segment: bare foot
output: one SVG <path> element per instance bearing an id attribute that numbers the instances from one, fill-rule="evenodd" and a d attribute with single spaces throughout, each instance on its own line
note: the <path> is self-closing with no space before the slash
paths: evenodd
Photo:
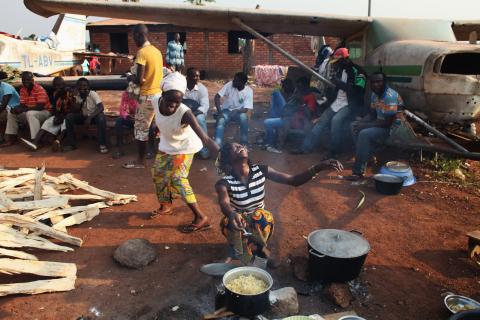
<path id="1" fill-rule="evenodd" d="M 193 220 L 191 224 L 196 226 L 198 227 L 202 227 L 208 225 L 208 219 L 209 221 L 208 217 L 205 217 L 201 219 L 196 218 Z"/>
<path id="2" fill-rule="evenodd" d="M 169 204 L 161 204 L 159 208 L 152 211 L 150 217 L 153 218 L 160 215 L 172 215 L 173 213 L 172 206 Z"/>

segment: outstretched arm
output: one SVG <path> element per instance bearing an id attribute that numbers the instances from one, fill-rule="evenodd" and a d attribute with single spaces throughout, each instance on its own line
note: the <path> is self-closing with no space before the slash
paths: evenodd
<path id="1" fill-rule="evenodd" d="M 182 118 L 181 123 L 190 125 L 193 130 L 198 136 L 201 140 L 202 142 L 209 150 L 214 156 L 215 159 L 219 150 L 219 146 L 203 131 L 191 110 L 187 110 L 189 111 L 186 111 Z"/>
<path id="2" fill-rule="evenodd" d="M 311 166 L 310 168 L 298 174 L 293 175 L 278 171 L 268 166 L 267 178 L 278 183 L 285 184 L 293 186 L 299 186 L 309 181 L 318 173 L 323 170 L 329 169 L 333 169 L 339 172 L 343 170 L 343 166 L 340 162 L 336 160 L 330 159 L 322 162 L 316 165 Z"/>
<path id="3" fill-rule="evenodd" d="M 230 204 L 230 200 L 226 186 L 218 182 L 215 186 L 218 197 L 218 201 L 222 212 L 229 220 L 233 227 L 239 230 L 246 227 L 246 223 L 239 213 L 238 214 Z"/>

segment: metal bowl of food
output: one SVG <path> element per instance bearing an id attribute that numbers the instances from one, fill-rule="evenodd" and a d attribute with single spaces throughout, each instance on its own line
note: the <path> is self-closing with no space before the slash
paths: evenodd
<path id="1" fill-rule="evenodd" d="M 472 299 L 464 296 L 452 294 L 451 295 L 447 295 L 444 299 L 444 303 L 447 308 L 454 314 L 461 311 L 475 310 L 480 309 L 480 303 L 475 300 Z"/>

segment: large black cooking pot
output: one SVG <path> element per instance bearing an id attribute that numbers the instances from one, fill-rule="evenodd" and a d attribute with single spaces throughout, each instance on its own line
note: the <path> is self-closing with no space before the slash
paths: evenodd
<path id="1" fill-rule="evenodd" d="M 373 176 L 375 183 L 375 187 L 377 191 L 382 194 L 389 195 L 395 195 L 399 193 L 403 187 L 404 179 L 401 177 L 388 174 L 376 174 Z"/>
<path id="2" fill-rule="evenodd" d="M 269 309 L 270 305 L 269 296 L 270 290 L 273 284 L 273 280 L 270 274 L 264 270 L 256 267 L 238 267 L 227 272 L 223 277 L 223 284 L 225 288 L 225 306 L 231 311 L 238 315 L 246 317 L 252 317 L 261 314 Z M 263 292 L 253 295 L 248 295 L 238 294 L 229 290 L 226 286 L 226 283 L 242 275 L 252 275 L 266 282 L 268 286 Z"/>
<path id="3" fill-rule="evenodd" d="M 310 233 L 307 239 L 309 252 L 309 277 L 313 280 L 318 280 L 326 283 L 331 282 L 343 282 L 352 280 L 358 277 L 370 249 L 368 241 L 358 231 L 346 231 L 334 229 L 320 229 Z"/>
<path id="4" fill-rule="evenodd" d="M 453 315 L 448 319 L 450 320 L 476 320 L 480 319 L 480 310 L 467 310 L 469 311 L 465 311 L 459 312 Z"/>

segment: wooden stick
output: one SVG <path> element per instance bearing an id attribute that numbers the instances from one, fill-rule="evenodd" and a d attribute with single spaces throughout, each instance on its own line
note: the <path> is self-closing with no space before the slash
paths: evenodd
<path id="1" fill-rule="evenodd" d="M 1 183 L 0 184 L 0 192 L 4 192 L 13 188 L 18 185 L 20 185 L 30 180 L 36 179 L 35 178 L 35 174 L 29 174 L 25 175 L 10 179 Z"/>
<path id="2" fill-rule="evenodd" d="M 51 277 L 75 277 L 77 269 L 75 263 L 66 263 L 45 261 L 25 260 L 20 259 L 0 258 L 0 270 L 16 273 L 25 273 Z"/>
<path id="3" fill-rule="evenodd" d="M 0 296 L 4 296 L 14 294 L 37 294 L 41 293 L 52 292 L 69 291 L 75 289 L 75 283 L 76 277 L 67 277 L 65 278 L 54 279 L 48 280 L 42 280 L 30 282 L 23 283 L 19 283 L 7 284 L 0 285 Z"/>
<path id="4" fill-rule="evenodd" d="M 0 248 L 0 256 L 7 256 L 21 259 L 28 260 L 38 260 L 38 258 L 34 255 L 26 253 L 22 251 L 14 250 L 10 250 L 2 248 Z"/>
<path id="5" fill-rule="evenodd" d="M 20 169 L 12 170 L 0 170 L 0 177 L 7 177 L 23 175 L 35 173 L 36 171 L 36 169 L 30 168 L 18 168 Z"/>
<path id="6" fill-rule="evenodd" d="M 25 227 L 33 231 L 62 241 L 73 245 L 80 246 L 83 241 L 79 238 L 71 236 L 63 232 L 60 232 L 54 229 L 32 219 L 32 218 L 19 215 L 15 214 L 8 214 L 4 213 L 0 215 L 0 223 L 5 223 L 15 225 L 21 227 Z"/>
<path id="7" fill-rule="evenodd" d="M 0 246 L 4 247 L 13 248 L 17 248 L 26 247 L 35 248 L 54 251 L 61 251 L 65 252 L 69 251 L 73 251 L 73 249 L 69 247 L 58 245 L 48 240 L 32 234 L 27 235 L 21 232 L 9 227 L 0 224 Z"/>
<path id="8" fill-rule="evenodd" d="M 42 178 L 45 171 L 45 165 L 43 164 L 41 169 L 37 170 L 36 171 L 35 176 L 34 195 L 34 200 L 41 200 L 42 198 Z"/>
<path id="9" fill-rule="evenodd" d="M 98 202 L 96 203 L 90 204 L 86 206 L 79 206 L 62 209 L 54 210 L 49 211 L 35 217 L 34 219 L 38 221 L 38 220 L 42 220 L 51 218 L 57 216 L 69 214 L 73 214 L 79 212 L 92 208 L 99 208 L 99 209 L 109 207 L 103 202 Z"/>
<path id="10" fill-rule="evenodd" d="M 59 222 L 53 225 L 53 228 L 59 230 L 68 226 L 70 226 L 83 223 L 83 222 L 92 220 L 95 216 L 97 216 L 100 212 L 99 208 L 89 208 L 89 209 L 66 218 Z"/>
<path id="11" fill-rule="evenodd" d="M 43 208 L 47 208 L 62 207 L 68 204 L 68 198 L 60 196 L 53 198 L 46 199 L 40 200 L 28 201 L 18 202 L 14 202 L 8 199 L 8 201 L 3 199 L 0 192 L 0 212 L 15 211 L 20 211 L 33 210 Z"/>

